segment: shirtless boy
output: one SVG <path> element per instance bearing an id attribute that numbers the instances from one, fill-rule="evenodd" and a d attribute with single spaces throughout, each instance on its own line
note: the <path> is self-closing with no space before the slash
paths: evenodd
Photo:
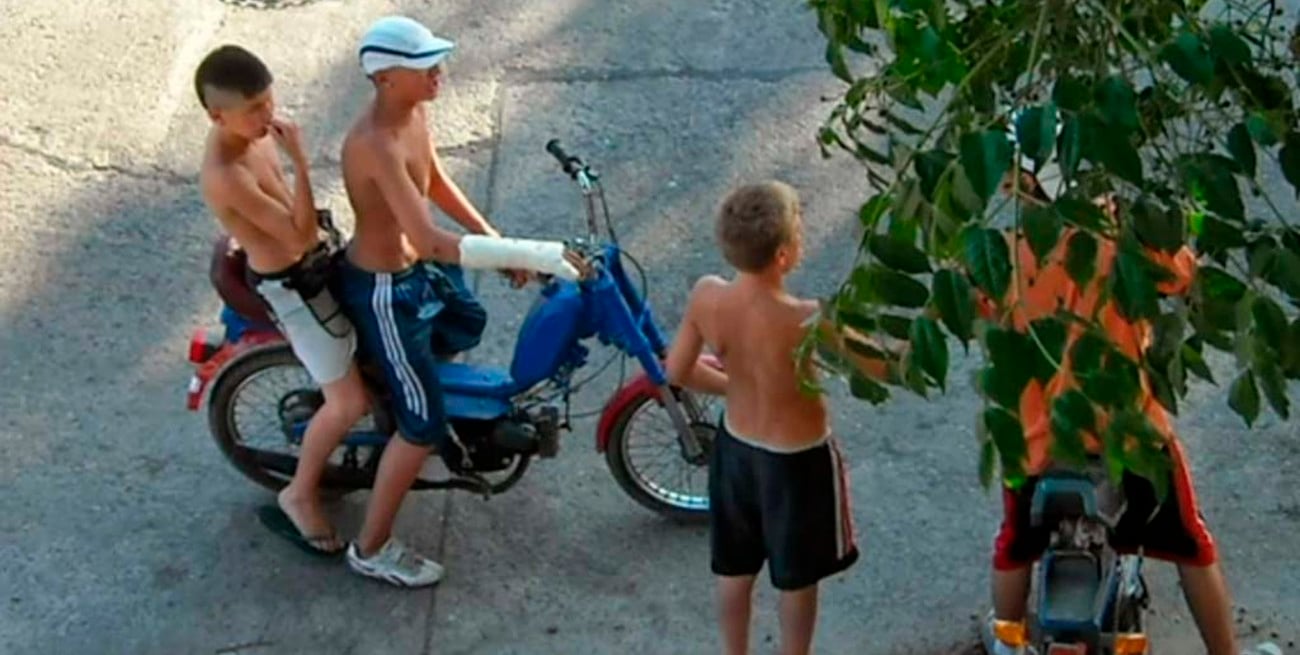
<path id="1" fill-rule="evenodd" d="M 324 402 L 308 424 L 293 481 L 278 494 L 278 505 L 296 528 L 307 547 L 325 554 L 340 554 L 344 546 L 320 508 L 317 486 L 329 455 L 367 408 L 367 397 L 353 359 L 355 340 L 352 327 L 325 286 L 320 270 L 324 254 L 306 157 L 297 125 L 275 118 L 271 73 L 259 58 L 239 46 L 225 45 L 209 53 L 195 72 L 196 93 L 212 121 L 199 177 L 203 196 L 225 231 L 238 242 L 247 255 L 250 285 L 265 302 L 296 355 L 323 392 Z M 290 188 L 282 173 L 277 144 L 289 157 L 294 168 L 294 189 Z"/>
<path id="2" fill-rule="evenodd" d="M 747 654 L 753 584 L 766 559 L 772 584 L 780 591 L 781 654 L 790 655 L 810 652 L 816 620 L 818 581 L 848 569 L 859 557 L 851 517 L 847 476 L 838 445 L 832 437 L 824 398 L 801 393 L 795 353 L 818 310 L 817 301 L 799 299 L 786 292 L 783 279 L 800 262 L 802 246 L 800 202 L 794 189 L 778 181 L 737 188 L 725 199 L 717 219 L 716 238 L 726 259 L 739 272 L 732 281 L 708 275 L 696 283 L 666 363 L 670 379 L 677 384 L 725 396 L 726 408 L 710 464 L 711 568 L 718 577 L 721 633 L 725 654 Z M 723 361 L 725 374 L 695 364 L 705 344 Z M 882 361 L 872 369 L 885 376 Z"/>
<path id="3" fill-rule="evenodd" d="M 482 308 L 465 288 L 458 268 L 540 271 L 574 280 L 579 275 L 561 243 L 503 238 L 482 218 L 444 171 L 431 140 L 423 104 L 437 97 L 442 62 L 455 46 L 410 18 L 390 16 L 374 22 L 362 38 L 359 54 L 361 67 L 376 89 L 374 97 L 350 129 L 341 148 L 345 186 L 356 217 L 356 229 L 342 265 L 339 282 L 340 299 L 357 328 L 361 352 L 381 365 L 396 412 L 399 435 L 386 446 L 361 534 L 348 548 L 348 563 L 354 571 L 402 586 L 428 586 L 441 579 L 441 565 L 415 554 L 390 534 L 400 504 L 433 446 L 453 462 L 460 447 L 445 418 L 436 361 L 477 345 L 487 318 Z M 473 233 L 461 236 L 437 227 L 425 200 L 431 200 Z"/>

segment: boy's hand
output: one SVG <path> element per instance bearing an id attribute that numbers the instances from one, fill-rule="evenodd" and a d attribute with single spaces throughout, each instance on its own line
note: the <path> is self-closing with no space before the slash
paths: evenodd
<path id="1" fill-rule="evenodd" d="M 520 269 L 505 269 L 500 272 L 510 280 L 511 287 L 515 289 L 524 288 L 536 275 L 531 271 Z"/>
<path id="2" fill-rule="evenodd" d="M 302 146 L 300 129 L 296 124 L 282 119 L 271 119 L 270 132 L 277 144 L 297 163 L 307 160 Z"/>

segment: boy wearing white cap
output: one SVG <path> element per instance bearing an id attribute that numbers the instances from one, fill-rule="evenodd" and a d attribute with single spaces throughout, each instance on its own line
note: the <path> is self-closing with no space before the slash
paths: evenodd
<path id="1" fill-rule="evenodd" d="M 401 435 L 386 446 L 361 534 L 348 548 L 347 559 L 352 570 L 404 587 L 435 584 L 441 577 L 441 566 L 410 551 L 391 535 L 392 524 L 402 500 L 434 446 L 453 469 L 464 453 L 445 419 L 436 361 L 477 345 L 487 316 L 465 287 L 460 268 L 537 271 L 574 279 L 579 276 L 562 243 L 502 238 L 471 204 L 443 168 L 431 141 L 424 104 L 437 96 L 442 62 L 455 46 L 410 18 L 390 16 L 374 22 L 363 36 L 359 51 L 361 68 L 374 84 L 375 96 L 350 129 L 342 147 L 343 180 L 356 217 L 356 230 L 340 267 L 339 288 L 343 306 L 356 326 L 360 351 L 383 368 Z M 463 236 L 441 229 L 434 222 L 425 199 L 431 200 L 471 233 Z"/>

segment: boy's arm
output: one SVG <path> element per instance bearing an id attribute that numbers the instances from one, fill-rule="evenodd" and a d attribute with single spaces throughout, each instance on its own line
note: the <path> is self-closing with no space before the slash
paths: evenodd
<path id="1" fill-rule="evenodd" d="M 670 383 L 713 395 L 725 395 L 727 384 L 727 374 L 699 361 L 699 357 L 704 345 L 703 336 L 698 326 L 699 307 L 702 301 L 701 296 L 707 293 L 708 278 L 702 278 L 695 286 L 691 294 L 679 329 L 670 347 L 665 366 Z"/>
<path id="2" fill-rule="evenodd" d="M 251 171 L 241 166 L 233 166 L 222 172 L 217 178 L 216 189 L 227 206 L 248 222 L 280 243 L 295 250 L 305 249 L 314 233 L 304 229 L 295 220 L 295 213 L 280 201 L 263 191 Z M 314 212 L 310 226 L 314 229 Z"/>
<path id="3" fill-rule="evenodd" d="M 898 383 L 901 379 L 897 362 L 901 360 L 908 348 L 907 344 L 893 351 L 848 326 L 836 326 L 833 321 L 819 314 L 814 315 L 815 326 L 818 331 L 819 341 L 839 357 L 848 362 L 856 371 L 865 376 L 885 383 Z"/>
<path id="4" fill-rule="evenodd" d="M 474 206 L 455 182 L 447 173 L 437 152 L 436 145 L 431 142 L 431 168 L 426 190 L 427 197 L 451 218 L 471 233 L 492 236 L 502 236 Z"/>
<path id="5" fill-rule="evenodd" d="M 295 186 L 292 203 L 291 214 L 294 227 L 306 244 L 313 241 L 317 233 L 319 225 L 310 178 L 308 159 L 302 144 L 300 129 L 295 123 L 279 119 L 273 119 L 270 126 L 272 135 L 278 145 L 288 154 L 294 169 Z"/>
<path id="6" fill-rule="evenodd" d="M 580 273 L 561 242 L 523 239 L 511 239 L 481 235 L 458 235 L 436 227 L 419 188 L 407 172 L 395 143 L 383 141 L 364 155 L 382 196 L 420 258 L 459 265 L 474 269 L 523 269 L 547 273 L 569 280 L 579 279 Z"/>
<path id="7" fill-rule="evenodd" d="M 384 200 L 419 256 L 423 258 L 453 264 L 460 264 L 459 236 L 437 227 L 428 211 L 421 193 L 407 172 L 395 144 L 386 141 L 365 150 L 367 158 L 372 160 L 369 167 L 374 171 L 373 177 Z"/>

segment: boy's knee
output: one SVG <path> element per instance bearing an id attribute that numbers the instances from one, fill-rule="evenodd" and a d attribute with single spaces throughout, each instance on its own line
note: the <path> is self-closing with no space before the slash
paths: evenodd
<path id="1" fill-rule="evenodd" d="M 369 410 L 370 400 L 363 385 L 342 382 L 327 390 L 325 397 L 326 405 L 332 409 L 341 418 L 353 423 L 360 419 Z"/>

